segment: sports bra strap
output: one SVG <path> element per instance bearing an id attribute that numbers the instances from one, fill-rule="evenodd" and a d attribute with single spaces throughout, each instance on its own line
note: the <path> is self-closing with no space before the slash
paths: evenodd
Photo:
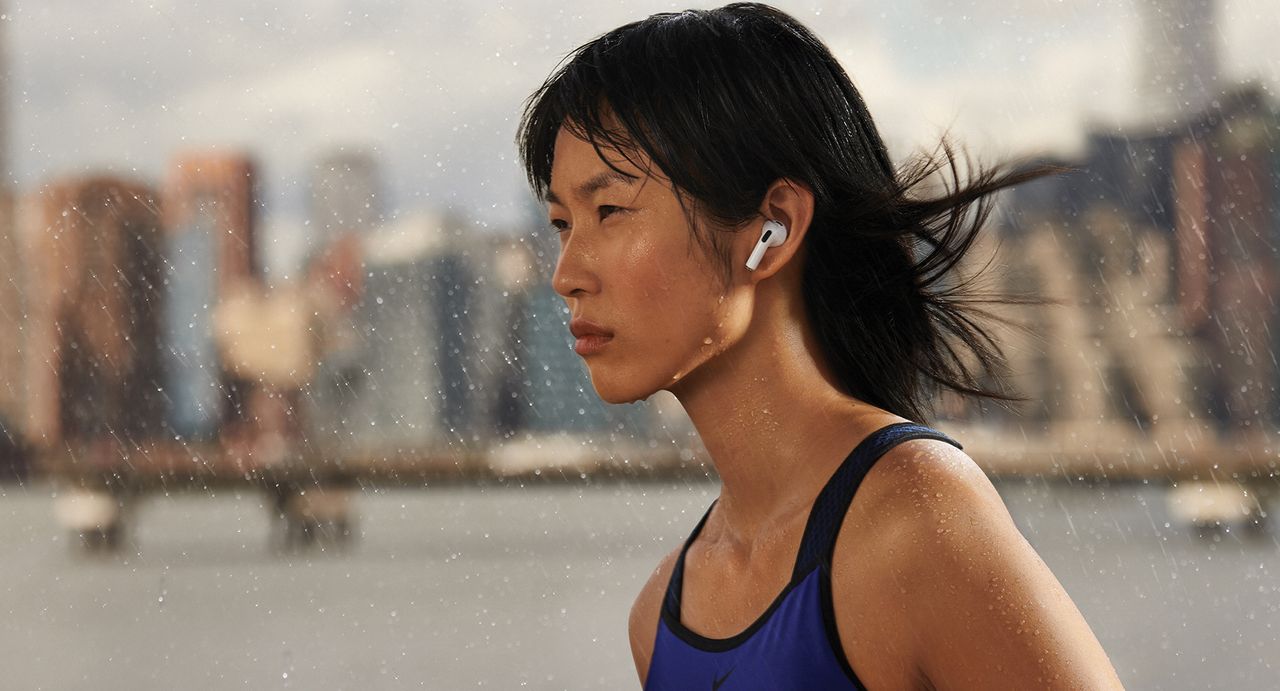
<path id="1" fill-rule="evenodd" d="M 938 430 L 913 422 L 901 422 L 890 424 L 872 432 L 859 443 L 835 472 L 821 491 L 811 508 L 794 567 L 792 581 L 798 580 L 819 564 L 830 564 L 837 535 L 858 486 L 876 460 L 898 443 L 912 439 L 927 438 L 944 441 L 963 449 L 961 444 Z M 670 614 L 679 620 L 685 558 L 689 547 L 702 529 L 718 499 L 711 503 L 685 541 L 672 571 L 663 605 Z"/>
<path id="2" fill-rule="evenodd" d="M 664 606 L 667 611 L 679 619 L 682 590 L 684 564 L 686 554 L 695 537 L 699 534 L 718 499 L 713 500 L 704 514 L 685 541 L 673 569 L 664 601 Z"/>
<path id="3" fill-rule="evenodd" d="M 963 448 L 959 442 L 937 430 L 914 422 L 899 422 L 875 430 L 860 442 L 836 471 L 820 493 L 811 509 L 793 571 L 793 579 L 798 579 L 820 564 L 830 565 L 837 536 L 852 500 L 864 477 L 876 461 L 895 445 L 907 440 L 923 438 L 941 440 Z"/>

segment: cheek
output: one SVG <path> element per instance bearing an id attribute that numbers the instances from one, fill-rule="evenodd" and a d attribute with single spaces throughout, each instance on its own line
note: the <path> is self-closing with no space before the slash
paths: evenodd
<path id="1" fill-rule="evenodd" d="M 689 256 L 682 241 L 654 241 L 651 236 L 636 241 L 626 248 L 619 257 L 619 263 L 624 269 L 620 275 L 626 275 L 626 284 L 619 287 L 627 297 L 628 309 L 635 335 L 648 339 L 655 339 L 665 344 L 673 344 L 689 333 L 700 328 L 698 324 L 708 317 L 703 313 L 708 307 L 708 294 L 702 280 L 703 269 Z"/>
<path id="2" fill-rule="evenodd" d="M 701 297 L 706 288 L 698 288 L 704 271 L 689 250 L 688 232 L 682 217 L 674 212 L 665 213 L 653 212 L 629 230 L 630 240 L 618 255 L 619 263 L 638 285 L 630 286 L 656 300 L 676 293 L 683 296 L 686 301 Z M 690 290 L 699 290 L 696 297 Z"/>
<path id="3" fill-rule="evenodd" d="M 620 257 L 621 276 L 627 276 L 626 295 L 642 299 L 642 305 L 659 300 L 666 294 L 666 287 L 670 284 L 669 268 L 654 242 L 647 233 L 639 233 L 636 240 L 625 247 Z"/>

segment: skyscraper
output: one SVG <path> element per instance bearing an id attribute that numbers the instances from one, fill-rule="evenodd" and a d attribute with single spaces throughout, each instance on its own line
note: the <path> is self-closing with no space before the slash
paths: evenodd
<path id="1" fill-rule="evenodd" d="M 51 449 L 98 442 L 131 443 L 162 434 L 163 405 L 160 395 L 160 319 L 163 302 L 160 222 L 155 192 L 141 185 L 107 176 L 59 181 L 47 186 L 40 195 L 40 223 L 31 250 L 27 359 L 29 399 L 29 430 L 37 444 Z"/>
<path id="2" fill-rule="evenodd" d="M 211 152 L 184 156 L 176 160 L 166 181 L 164 215 L 167 237 L 165 282 L 168 293 L 165 316 L 167 391 L 171 404 L 169 422 L 179 437 L 211 441 L 228 413 L 239 408 L 243 387 L 222 371 L 212 329 L 212 311 L 218 300 L 232 291 L 238 282 L 261 275 L 256 250 L 255 176 L 253 163 L 244 155 Z"/>
<path id="3" fill-rule="evenodd" d="M 309 388 L 311 436 L 314 444 L 340 454 L 373 455 L 471 444 L 489 429 L 482 392 L 475 390 L 479 369 L 475 329 L 484 307 L 479 303 L 477 267 L 459 221 L 449 216 L 423 213 L 409 216 L 376 230 L 361 240 L 359 298 L 350 315 L 357 336 L 345 352 L 331 353 Z"/>
<path id="4" fill-rule="evenodd" d="M 1264 89 L 1240 88 L 1222 97 L 1220 107 L 1205 111 L 1177 144 L 1173 161 L 1180 312 L 1186 329 L 1197 336 L 1205 357 L 1198 377 L 1201 393 L 1214 419 L 1224 428 L 1245 427 L 1261 416 L 1275 418 L 1280 411 L 1280 397 L 1276 392 L 1280 371 L 1275 362 L 1280 349 L 1280 311 L 1274 297 L 1280 285 L 1280 269 L 1274 256 L 1280 238 L 1280 156 L 1276 155 L 1280 120 Z"/>
<path id="5" fill-rule="evenodd" d="M 14 208 L 15 194 L 11 184 L 13 178 L 10 165 L 8 139 L 8 88 L 10 77 L 4 32 L 8 22 L 0 24 L 0 475 L 8 474 L 5 469 L 17 466 L 21 460 L 5 451 L 14 445 L 4 443 L 10 439 L 18 443 L 21 439 L 20 422 L 24 417 L 25 394 L 23 387 L 23 342 L 26 332 L 24 325 L 24 272 L 16 230 Z M 5 6 L 0 2 L 0 11 Z"/>
<path id="6" fill-rule="evenodd" d="M 1139 108 L 1149 119 L 1148 124 L 1186 123 L 1187 118 L 1205 108 L 1219 93 L 1219 63 L 1216 37 L 1218 33 L 1215 23 L 1216 0 L 1138 0 L 1138 6 L 1141 22 L 1139 88 L 1135 91 L 1140 99 Z"/>
<path id="7" fill-rule="evenodd" d="M 350 232 L 367 233 L 381 224 L 383 208 L 376 162 L 372 155 L 364 151 L 340 149 L 322 158 L 316 165 L 311 185 L 311 222 L 315 235 L 312 247 L 325 245 L 337 235 Z"/>

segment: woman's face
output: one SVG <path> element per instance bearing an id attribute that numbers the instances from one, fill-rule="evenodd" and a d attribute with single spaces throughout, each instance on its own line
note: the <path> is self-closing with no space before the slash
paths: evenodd
<path id="1" fill-rule="evenodd" d="M 555 144 L 548 212 L 559 233 L 560 254 L 551 285 L 565 299 L 572 318 L 588 320 L 614 333 L 599 351 L 583 355 L 597 393 L 605 402 L 622 403 L 645 399 L 658 390 L 673 389 L 692 372 L 722 350 L 745 325 L 744 319 L 732 319 L 733 290 L 722 291 L 711 267 L 692 238 L 689 223 L 668 180 L 660 170 L 650 177 L 615 151 L 601 149 L 628 177 L 616 174 L 600 157 L 592 145 L 561 128 Z"/>

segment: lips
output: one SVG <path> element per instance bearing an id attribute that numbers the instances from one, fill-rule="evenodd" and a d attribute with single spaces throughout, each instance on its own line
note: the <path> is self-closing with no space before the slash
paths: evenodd
<path id="1" fill-rule="evenodd" d="M 585 319 L 579 318 L 574 318 L 569 325 L 570 331 L 575 338 L 585 338 L 591 336 L 600 336 L 609 337 L 613 336 L 613 332 L 607 328 Z"/>
<path id="2" fill-rule="evenodd" d="M 575 352 L 584 357 L 598 353 L 613 339 L 613 332 L 603 326 L 582 318 L 576 318 L 570 321 L 569 327 L 572 334 L 577 339 L 574 345 Z"/>

